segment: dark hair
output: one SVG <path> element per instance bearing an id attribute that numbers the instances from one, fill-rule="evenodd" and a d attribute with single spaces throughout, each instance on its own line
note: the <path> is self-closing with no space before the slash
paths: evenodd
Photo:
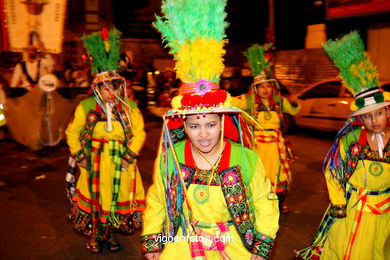
<path id="1" fill-rule="evenodd" d="M 124 83 L 122 79 L 113 79 L 115 80 L 105 81 L 101 82 L 97 84 L 99 88 L 103 87 L 107 85 L 111 87 L 115 90 L 119 89 L 123 84 L 124 86 Z"/>

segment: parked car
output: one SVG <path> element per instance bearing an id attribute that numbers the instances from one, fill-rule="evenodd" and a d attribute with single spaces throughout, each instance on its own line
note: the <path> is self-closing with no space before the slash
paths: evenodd
<path id="1" fill-rule="evenodd" d="M 354 98 L 351 92 L 341 84 L 340 79 L 331 79 L 323 81 L 314 84 L 296 94 L 291 98 L 297 100 L 301 107 L 300 112 L 294 117 L 295 125 L 303 127 L 311 128 L 328 131 L 338 131 L 345 123 L 347 117 L 351 112 L 350 107 L 350 103 L 353 102 Z"/>

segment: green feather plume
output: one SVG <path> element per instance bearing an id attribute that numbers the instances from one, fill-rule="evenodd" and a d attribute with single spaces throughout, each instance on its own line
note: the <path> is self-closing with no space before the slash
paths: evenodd
<path id="1" fill-rule="evenodd" d="M 247 60 L 251 69 L 252 76 L 255 77 L 263 74 L 269 76 L 271 76 L 272 70 L 272 66 L 271 59 L 267 58 L 266 55 L 268 48 L 272 47 L 272 45 L 268 45 L 262 46 L 258 44 L 254 44 L 249 48 L 247 50 L 244 54 L 247 58 Z"/>
<path id="2" fill-rule="evenodd" d="M 109 71 L 116 70 L 118 67 L 119 58 L 120 54 L 120 40 L 121 32 L 114 28 L 109 31 L 108 39 L 109 45 L 109 49 L 110 50 L 106 51 L 106 47 L 103 39 L 100 32 L 94 32 L 89 35 L 85 35 L 81 38 L 86 49 L 89 55 L 93 58 L 91 66 L 92 72 L 96 74 L 105 71 Z"/>
<path id="3" fill-rule="evenodd" d="M 355 95 L 367 89 L 378 86 L 378 76 L 376 68 L 374 67 L 364 49 L 364 45 L 357 31 L 352 31 L 352 32 L 335 41 L 331 40 L 324 44 L 323 47 L 325 51 L 332 60 L 335 66 L 340 70 L 340 74 L 345 86 L 349 88 Z"/>
<path id="4" fill-rule="evenodd" d="M 228 25 L 228 23 L 224 21 L 227 15 L 224 10 L 227 2 L 226 0 L 163 0 L 161 9 L 165 16 L 156 16 L 156 21 L 152 24 L 157 30 L 161 32 L 163 41 L 166 43 L 166 47 L 171 47 L 170 53 L 172 54 L 177 53 L 181 46 L 194 40 L 201 37 L 209 39 L 214 38 L 218 41 L 222 41 L 226 37 L 225 33 L 225 29 Z"/>

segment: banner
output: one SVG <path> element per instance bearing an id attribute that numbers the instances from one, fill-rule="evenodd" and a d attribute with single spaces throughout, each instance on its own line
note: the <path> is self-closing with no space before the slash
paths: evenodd
<path id="1" fill-rule="evenodd" d="M 4 5 L 4 0 L 0 0 L 0 52 L 8 51 L 8 41 L 7 32 L 6 19 L 6 15 Z"/>
<path id="2" fill-rule="evenodd" d="M 5 7 L 7 19 L 7 27 L 10 51 L 21 52 L 29 43 L 29 36 L 32 31 L 38 34 L 41 41 L 43 42 L 46 53 L 60 53 L 61 51 L 63 36 L 63 30 L 66 6 L 66 0 L 5 0 Z"/>
<path id="3" fill-rule="evenodd" d="M 364 16 L 372 14 L 381 13 L 390 13 L 390 0 L 326 0 L 326 19 L 333 19 L 349 17 L 358 16 Z"/>

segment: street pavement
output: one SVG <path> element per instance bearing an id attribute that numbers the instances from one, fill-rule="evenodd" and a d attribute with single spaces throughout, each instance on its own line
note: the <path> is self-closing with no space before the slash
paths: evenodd
<path id="1" fill-rule="evenodd" d="M 85 243 L 89 240 L 74 232 L 66 217 L 69 203 L 66 197 L 65 186 L 65 174 L 69 153 L 66 144 L 62 143 L 55 147 L 48 148 L 38 155 L 9 139 L 0 140 L 0 217 L 2 225 L 0 229 L 0 259 L 143 259 L 139 249 L 139 232 L 132 236 L 118 236 L 123 248 L 118 252 L 114 253 L 105 250 L 99 255 L 91 254 L 86 250 Z M 321 172 L 322 162 L 327 150 L 331 145 L 334 134 L 300 129 L 289 136 L 298 158 L 292 165 L 293 177 L 293 183 L 286 202 L 290 208 L 290 213 L 280 216 L 280 227 L 272 259 L 280 260 L 291 259 L 293 250 L 307 246 L 312 240 L 324 212 L 329 202 L 324 178 Z M 152 116 L 145 114 L 145 127 L 147 138 L 139 162 L 139 166 L 146 190 L 151 184 L 152 170 L 161 131 L 161 120 Z"/>

